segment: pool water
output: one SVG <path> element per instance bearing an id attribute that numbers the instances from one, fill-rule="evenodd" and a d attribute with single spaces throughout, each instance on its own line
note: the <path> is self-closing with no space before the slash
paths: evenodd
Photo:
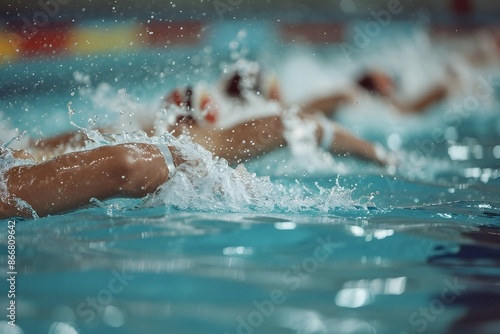
<path id="1" fill-rule="evenodd" d="M 500 333 L 500 310 L 500 127 L 498 86 L 495 91 L 475 109 L 457 118 L 444 117 L 454 103 L 463 103 L 471 93 L 464 92 L 419 118 L 395 116 L 379 105 L 364 103 L 343 110 L 336 119 L 360 134 L 398 152 L 400 165 L 393 171 L 347 157 L 331 157 L 317 150 L 299 149 L 299 157 L 284 148 L 239 167 L 233 175 L 223 162 L 210 162 L 209 179 L 179 193 L 168 182 L 159 193 L 144 200 L 122 199 L 93 203 L 90 207 L 51 217 L 16 221 L 16 328 L 0 319 L 0 333 L 463 333 Z M 184 50 L 162 56 L 151 68 L 173 72 L 156 76 L 135 66 L 139 63 L 149 64 L 159 56 L 155 54 L 125 55 L 95 60 L 97 70 L 75 60 L 64 60 L 59 80 L 68 85 L 56 91 L 34 87 L 23 94 L 6 93 L 0 108 L 15 128 L 28 129 L 31 135 L 49 135 L 72 129 L 71 121 L 84 127 L 108 122 L 113 117 L 126 125 L 140 110 L 156 104 L 163 93 L 185 80 L 212 79 L 222 63 L 232 61 L 205 47 L 198 55 L 211 60 L 208 66 L 182 58 L 194 50 Z M 272 57 L 272 51 L 245 55 L 273 63 L 283 81 L 284 94 L 291 100 L 306 95 L 330 77 L 342 83 L 343 67 L 328 57 L 336 51 L 302 49 L 289 49 Z M 0 230 L 1 265 L 7 268 L 7 219 Z M 417 70 L 407 64 L 420 58 L 416 55 L 406 63 L 400 61 L 398 70 L 406 80 Z M 9 71 L 45 71 L 35 62 Z M 1 280 L 2 296 L 8 289 L 5 278 Z M 474 78 L 496 73 L 475 71 Z M 5 311 L 8 302 L 2 297 L 0 304 Z M 68 117 L 68 101 L 75 113 Z M 407 44 L 396 52 L 409 52 Z M 298 89 L 295 80 L 303 81 L 302 89 Z M 294 70 L 305 75 L 294 79 Z M 121 69 L 111 75 L 109 68 Z"/>

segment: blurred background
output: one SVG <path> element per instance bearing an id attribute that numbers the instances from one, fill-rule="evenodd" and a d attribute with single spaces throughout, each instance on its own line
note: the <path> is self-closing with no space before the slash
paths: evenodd
<path id="1" fill-rule="evenodd" d="M 14 63 L 40 57 L 60 57 L 147 48 L 167 49 L 174 46 L 207 43 L 227 42 L 226 35 L 235 34 L 234 23 L 249 26 L 253 24 L 267 22 L 266 28 L 253 26 L 255 35 L 254 44 L 259 45 L 259 33 L 275 33 L 276 43 L 303 43 L 330 44 L 344 42 L 353 31 L 353 21 L 376 21 L 383 29 L 388 23 L 407 22 L 426 26 L 434 32 L 462 35 L 485 27 L 495 31 L 499 28 L 500 2 L 481 0 L 425 0 L 421 1 L 399 0 L 376 0 L 304 1 L 260 0 L 137 1 L 133 0 L 103 1 L 80 0 L 19 0 L 0 2 L 0 66 L 4 67 Z M 373 25 L 373 33 L 378 32 Z"/>
<path id="2" fill-rule="evenodd" d="M 216 77 L 220 71 L 219 65 L 224 61 L 231 61 L 238 57 L 249 57 L 266 63 L 268 67 L 279 66 L 282 56 L 294 54 L 290 51 L 298 49 L 314 57 L 326 56 L 343 60 L 346 65 L 351 65 L 358 55 L 378 54 L 372 50 L 378 40 L 389 42 L 398 39 L 417 40 L 415 32 L 432 37 L 437 44 L 458 40 L 463 49 L 476 40 L 479 32 L 486 31 L 500 44 L 500 3 L 486 0 L 429 0 L 421 1 L 399 0 L 282 1 L 258 0 L 138 1 L 130 0 L 108 1 L 76 0 L 20 0 L 0 2 L 0 94 L 6 105 L 0 109 L 7 114 L 18 113 L 25 103 L 25 96 L 36 100 L 57 93 L 65 98 L 54 98 L 48 103 L 41 104 L 47 112 L 66 110 L 67 99 L 80 81 L 74 78 L 80 75 L 89 76 L 93 84 L 104 82 L 113 84 L 117 89 L 126 88 L 138 98 L 154 95 L 156 87 L 164 91 L 171 86 Z M 418 51 L 427 42 L 420 38 L 420 45 L 414 47 Z M 34 128 L 37 124 L 29 123 L 28 128 Z"/>
<path id="3" fill-rule="evenodd" d="M 129 0 L 107 1 L 69 0 L 58 0 L 57 2 L 63 6 L 57 16 L 65 19 L 84 18 L 106 18 L 117 12 L 125 18 L 136 18 L 147 17 L 147 12 L 152 11 L 167 16 L 171 19 L 187 18 L 194 19 L 217 19 L 216 7 L 233 7 L 234 11 L 230 15 L 239 18 L 280 18 L 285 19 L 283 11 L 292 10 L 304 11 L 300 13 L 305 16 L 314 15 L 305 19 L 311 19 L 318 18 L 343 20 L 358 16 L 362 17 L 367 14 L 373 9 L 386 8 L 391 1 L 379 0 L 317 0 L 313 1 L 259 0 L 229 0 L 163 1 L 157 0 L 141 1 Z M 451 18 L 455 15 L 465 15 L 475 23 L 493 22 L 500 12 L 500 4 L 494 1 L 482 0 L 422 0 L 418 1 L 400 0 L 401 5 L 407 9 L 424 7 L 437 17 L 441 19 Z M 15 1 L 5 1 L 0 4 L 3 19 L 13 18 L 24 14 L 28 15 L 39 10 L 43 3 L 50 4 L 54 1 L 44 1 L 19 0 Z M 408 18 L 408 12 L 401 14 L 401 18 Z"/>
<path id="4" fill-rule="evenodd" d="M 41 89 L 46 83 L 55 84 L 49 79 L 54 73 L 45 73 L 44 81 L 39 79 L 42 74 L 35 69 L 24 73 L 24 80 L 11 80 L 23 75 L 7 71 L 17 64 L 39 62 L 44 59 L 62 61 L 71 57 L 73 65 L 80 63 L 83 57 L 98 57 L 104 54 L 130 52 L 134 53 L 145 49 L 164 52 L 176 47 L 210 46 L 226 48 L 241 27 L 247 28 L 249 49 L 265 46 L 262 41 L 271 41 L 275 48 L 296 43 L 329 46 L 348 41 L 356 34 L 355 23 L 361 21 L 375 25 L 365 27 L 365 34 L 377 34 L 389 24 L 403 22 L 424 26 L 435 33 L 446 33 L 452 36 L 462 35 L 486 28 L 496 30 L 500 20 L 500 2 L 481 0 L 428 0 L 420 1 L 398 0 L 285 1 L 253 0 L 143 1 L 126 0 L 114 1 L 72 0 L 19 0 L 0 3 L 0 68 L 5 72 L 0 81 L 0 89 L 2 94 L 19 92 L 26 83 L 38 83 L 32 89 Z M 65 67 L 61 65 L 58 71 L 63 72 Z M 104 69 L 100 75 L 107 76 Z"/>
<path id="5" fill-rule="evenodd" d="M 413 313 L 439 299 L 444 283 L 459 278 L 472 286 L 430 327 L 427 333 L 500 333 L 496 325 L 490 332 L 478 332 L 476 324 L 489 321 L 498 326 L 498 204 L 500 144 L 500 53 L 492 52 L 495 63 L 488 68 L 480 58 L 490 55 L 490 50 L 500 51 L 500 2 L 491 0 L 340 0 L 340 1 L 292 1 L 292 0 L 0 0 L 0 139 L 13 147 L 23 136 L 26 141 L 90 126 L 105 128 L 112 118 L 126 126 L 129 119 L 140 119 L 145 109 L 154 110 L 173 86 L 216 80 L 224 66 L 243 58 L 255 59 L 277 73 L 288 101 L 304 100 L 321 89 L 338 88 L 371 61 L 393 76 L 401 88 L 402 97 L 413 97 L 445 78 L 449 69 L 456 69 L 452 82 L 462 78 L 463 90 L 419 117 L 401 117 L 385 103 L 369 99 L 340 110 L 335 120 L 366 139 L 381 143 L 393 151 L 404 151 L 395 181 L 381 170 L 349 159 L 335 158 L 335 161 L 305 158 L 281 151 L 246 166 L 258 175 L 269 175 L 297 198 L 296 188 L 308 191 L 291 204 L 312 217 L 299 218 L 290 215 L 293 210 L 278 211 L 283 218 L 204 215 L 205 207 L 225 207 L 225 199 L 200 199 L 201 212 L 181 212 L 172 218 L 159 207 L 155 211 L 136 210 L 135 204 L 99 205 L 82 213 L 77 212 L 69 225 L 67 216 L 19 223 L 20 262 L 29 269 L 20 277 L 20 305 L 25 305 L 21 326 L 28 334 L 69 320 L 66 311 L 89 333 L 151 333 L 147 329 L 164 328 L 177 333 L 234 333 L 237 317 L 254 311 L 252 299 L 264 300 L 276 283 L 285 292 L 291 289 L 278 281 L 282 273 L 312 254 L 317 237 L 331 235 L 339 248 L 297 294 L 292 294 L 278 320 L 266 323 L 270 333 L 320 333 L 320 328 L 331 328 L 334 333 L 403 333 L 401 329 L 424 332 L 407 320 Z M 135 282 L 117 297 L 113 313 L 87 323 L 73 312 L 81 302 L 101 292 L 111 278 L 110 269 L 133 270 Z M 380 209 L 351 211 L 352 199 L 364 202 L 373 198 Z M 395 294 L 387 288 L 404 281 Z M 323 198 L 307 189 L 320 189 Z M 224 190 L 242 196 L 230 188 L 230 181 Z M 305 174 L 315 169 L 327 174 Z M 194 190 L 191 196 L 196 202 L 200 195 Z M 462 304 L 468 306 L 469 314 L 464 314 Z M 265 187 L 262 198 L 270 198 Z M 340 184 L 340 196 L 333 183 Z"/>

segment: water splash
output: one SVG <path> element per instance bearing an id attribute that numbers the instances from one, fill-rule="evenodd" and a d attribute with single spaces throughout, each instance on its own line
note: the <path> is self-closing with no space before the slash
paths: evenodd
<path id="1" fill-rule="evenodd" d="M 0 201 L 14 205 L 22 211 L 26 212 L 30 212 L 34 218 L 38 218 L 37 214 L 29 204 L 25 201 L 19 198 L 11 198 L 9 193 L 7 181 L 8 181 L 8 176 L 7 172 L 11 169 L 18 166 L 28 165 L 32 165 L 34 163 L 32 160 L 20 159 L 16 159 L 13 155 L 13 150 L 5 146 L 0 142 Z"/>
<path id="2" fill-rule="evenodd" d="M 177 139 L 171 137 L 169 144 L 177 148 L 184 157 L 191 161 L 180 166 L 170 180 L 160 187 L 157 192 L 146 199 L 143 205 L 148 206 L 164 205 L 177 210 L 190 210 L 216 212 L 291 212 L 300 213 L 313 211 L 327 213 L 339 207 L 353 207 L 361 203 L 351 198 L 353 190 L 343 188 L 338 185 L 330 189 L 323 188 L 317 185 L 316 189 L 310 189 L 297 179 L 294 184 L 285 184 L 271 181 L 270 177 L 266 176 L 260 177 L 253 173 L 248 172 L 244 165 L 239 165 L 234 169 L 229 166 L 226 160 L 212 158 L 211 154 L 199 146 L 190 142 L 189 138 L 181 136 Z"/>

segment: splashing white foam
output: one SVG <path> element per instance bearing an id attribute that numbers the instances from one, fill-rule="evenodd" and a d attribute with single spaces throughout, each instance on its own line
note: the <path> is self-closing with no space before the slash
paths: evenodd
<path id="1" fill-rule="evenodd" d="M 191 143 L 187 137 L 181 137 L 177 139 L 170 137 L 170 143 L 183 154 L 184 158 L 191 161 L 180 166 L 170 180 L 160 187 L 157 192 L 146 199 L 144 205 L 149 206 L 166 205 L 175 209 L 224 212 L 304 212 L 311 211 L 328 212 L 338 207 L 353 207 L 361 203 L 351 198 L 352 190 L 343 188 L 337 185 L 329 190 L 316 185 L 316 189 L 309 189 L 297 180 L 295 184 L 287 184 L 273 183 L 268 176 L 260 177 L 253 173 L 249 173 L 243 165 L 238 165 L 235 169 L 231 168 L 224 159 L 213 159 L 210 153 L 198 145 Z"/>

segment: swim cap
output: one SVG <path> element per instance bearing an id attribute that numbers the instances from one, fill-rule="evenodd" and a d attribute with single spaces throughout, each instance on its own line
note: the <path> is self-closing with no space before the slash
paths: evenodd
<path id="1" fill-rule="evenodd" d="M 187 86 L 182 88 L 178 88 L 172 91 L 165 99 L 166 108 L 173 105 L 177 107 L 175 111 L 177 113 L 176 122 L 185 122 L 202 123 L 207 122 L 212 124 L 216 122 L 218 118 L 218 109 L 216 104 L 205 89 L 202 87 L 193 88 L 192 86 Z"/>
<path id="2" fill-rule="evenodd" d="M 371 93 L 375 92 L 383 96 L 388 96 L 394 88 L 395 83 L 390 76 L 384 73 L 376 71 L 369 71 L 364 74 L 358 78 L 357 83 L 358 85 L 366 90 Z"/>
<path id="3" fill-rule="evenodd" d="M 249 94 L 259 95 L 267 99 L 279 100 L 280 98 L 278 82 L 274 75 L 269 75 L 265 76 L 259 64 L 255 62 L 251 62 L 244 60 L 238 60 L 221 79 L 221 91 L 227 96 L 234 99 L 242 100 L 247 100 Z"/>

